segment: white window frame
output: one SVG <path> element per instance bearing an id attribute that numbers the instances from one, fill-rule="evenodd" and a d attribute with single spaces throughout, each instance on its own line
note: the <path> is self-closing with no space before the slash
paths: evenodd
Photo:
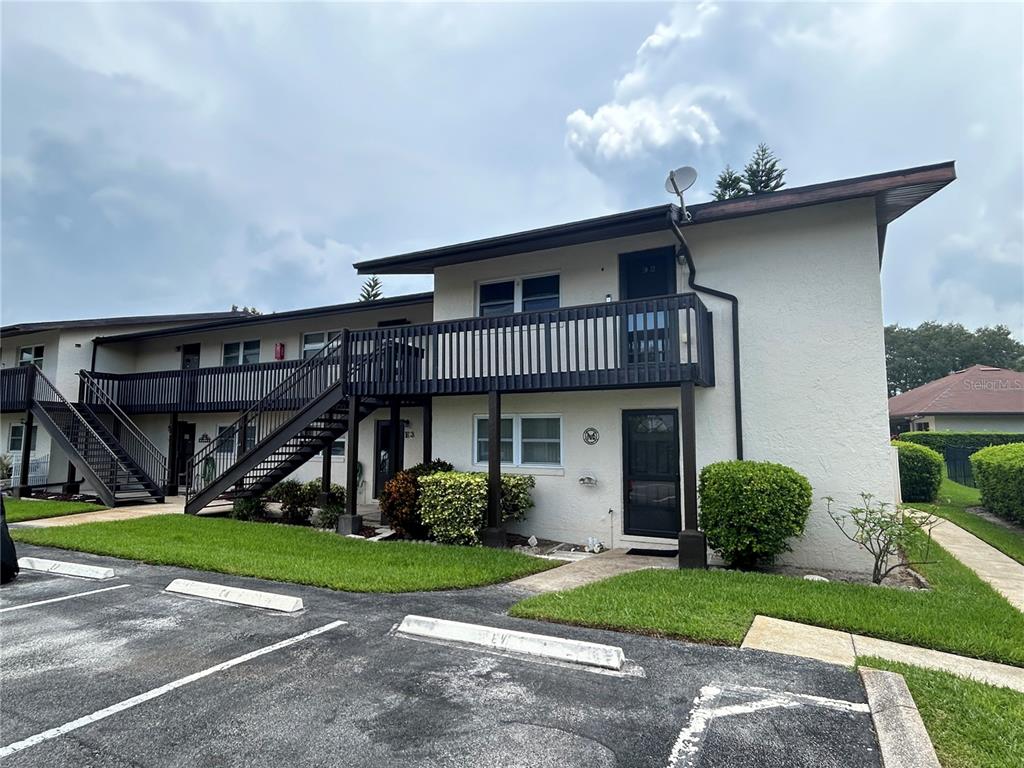
<path id="1" fill-rule="evenodd" d="M 327 448 L 320 454 L 328 453 L 333 461 L 340 461 L 346 459 L 347 443 L 347 435 L 343 435 L 338 438 Z M 334 453 L 334 447 L 340 444 L 341 448 L 340 453 Z"/>
<path id="2" fill-rule="evenodd" d="M 558 277 L 558 307 L 562 308 L 561 272 L 555 271 L 533 274 L 529 274 L 512 277 L 506 277 L 498 279 L 479 281 L 476 285 L 475 294 L 475 317 L 481 317 L 481 287 L 485 286 L 512 282 L 514 287 L 513 296 L 513 313 L 519 313 L 523 311 L 523 281 L 537 278 L 550 277 Z M 531 310 L 535 311 L 554 311 L 552 310 Z"/>
<path id="3" fill-rule="evenodd" d="M 11 424 L 9 432 L 8 445 L 8 451 L 12 453 L 16 453 L 20 454 L 23 449 L 25 436 L 25 424 Z M 30 454 L 36 451 L 38 431 L 38 425 L 33 425 L 30 437 Z M 19 443 L 17 448 L 13 447 L 16 431 L 17 429 Z"/>
<path id="4" fill-rule="evenodd" d="M 307 360 L 306 353 L 307 349 L 314 350 L 312 356 L 316 354 L 328 344 L 340 336 L 342 332 L 341 330 L 321 330 L 317 331 L 303 332 L 300 336 L 299 350 L 300 352 L 300 360 Z M 324 334 L 324 341 L 317 346 L 307 345 L 306 337 L 315 334 Z"/>
<path id="5" fill-rule="evenodd" d="M 513 424 L 512 440 L 513 456 L 512 462 L 501 462 L 501 466 L 514 467 L 528 467 L 562 469 L 565 461 L 564 450 L 565 440 L 563 415 L 559 413 L 502 413 L 502 419 L 511 419 Z M 522 419 L 557 419 L 559 427 L 559 455 L 560 459 L 558 463 L 527 463 L 522 460 Z M 480 423 L 489 419 L 488 414 L 474 414 L 471 434 L 472 438 L 471 455 L 473 464 L 477 466 L 487 465 L 487 461 L 481 461 L 478 454 L 478 445 L 480 441 Z"/>
<path id="6" fill-rule="evenodd" d="M 38 368 L 42 369 L 45 358 L 45 344 L 35 344 L 23 346 L 18 348 L 17 357 L 17 366 L 35 364 Z M 31 351 L 31 359 L 23 362 L 23 353 L 26 349 Z M 40 350 L 40 354 L 36 356 L 36 350 Z"/>
<path id="7" fill-rule="evenodd" d="M 222 365 L 237 365 L 246 364 L 244 361 L 246 344 L 257 344 L 256 352 L 257 356 L 256 363 L 260 363 L 262 355 L 261 339 L 247 339 L 249 340 L 229 341 L 222 343 Z M 225 361 L 226 357 L 226 347 L 233 344 L 238 344 L 238 362 L 229 364 Z"/>

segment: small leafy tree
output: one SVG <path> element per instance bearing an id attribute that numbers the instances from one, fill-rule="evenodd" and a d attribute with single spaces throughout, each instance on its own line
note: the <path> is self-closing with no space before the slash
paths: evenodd
<path id="1" fill-rule="evenodd" d="M 754 152 L 751 159 L 744 168 L 743 175 L 743 180 L 747 189 L 752 194 L 775 191 L 784 186 L 784 175 L 787 169 L 779 167 L 779 161 L 767 145 L 761 142 Z"/>
<path id="2" fill-rule="evenodd" d="M 379 276 L 372 275 L 363 283 L 359 299 L 361 301 L 368 301 L 381 299 L 383 295 L 383 286 Z"/>
<path id="3" fill-rule="evenodd" d="M 833 510 L 834 498 L 825 496 L 828 513 L 845 537 L 864 548 L 873 557 L 872 582 L 878 585 L 891 572 L 902 565 L 914 565 L 928 563 L 931 541 L 931 531 L 937 521 L 934 516 L 921 512 L 906 514 L 903 509 L 881 502 L 875 504 L 873 494 L 861 493 L 862 506 L 848 509 L 845 515 Z M 916 536 L 923 531 L 927 532 L 924 560 L 903 563 L 897 556 L 897 562 L 889 566 L 890 559 L 908 551 Z"/>
<path id="4" fill-rule="evenodd" d="M 720 201 L 745 196 L 749 193 L 745 186 L 743 177 L 727 164 L 725 168 L 719 175 L 716 181 L 716 186 L 712 194 L 713 200 Z"/>
<path id="5" fill-rule="evenodd" d="M 0 480 L 7 480 L 11 479 L 13 470 L 13 460 L 10 454 L 0 454 Z"/>

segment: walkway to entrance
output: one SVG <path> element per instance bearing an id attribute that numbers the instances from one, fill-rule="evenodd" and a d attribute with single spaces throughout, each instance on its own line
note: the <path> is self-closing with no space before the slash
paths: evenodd
<path id="1" fill-rule="evenodd" d="M 648 568 L 678 568 L 678 560 L 674 557 L 663 557 L 627 554 L 626 549 L 612 549 L 597 555 L 578 560 L 559 567 L 514 581 L 512 585 L 521 587 L 540 593 L 560 591 L 578 587 L 625 573 Z"/>

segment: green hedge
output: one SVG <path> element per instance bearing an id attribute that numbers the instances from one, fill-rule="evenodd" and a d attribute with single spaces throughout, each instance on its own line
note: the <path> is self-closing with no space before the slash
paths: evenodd
<path id="1" fill-rule="evenodd" d="M 439 472 L 419 478 L 421 519 L 434 539 L 442 543 L 472 545 L 479 544 L 479 534 L 486 524 L 487 494 L 487 475 L 482 473 L 452 472 Z M 535 478 L 529 475 L 502 475 L 501 513 L 503 521 L 515 521 L 524 519 L 528 510 L 534 505 L 529 492 L 535 487 Z"/>
<path id="2" fill-rule="evenodd" d="M 1024 523 L 1024 443 L 1016 443 L 985 448 L 974 453 L 970 459 L 974 478 L 981 495 L 982 505 L 990 512 L 1020 523 Z"/>
<path id="3" fill-rule="evenodd" d="M 942 478 L 942 471 L 944 463 L 942 455 L 929 447 L 901 441 L 893 441 L 892 445 L 898 449 L 900 482 L 902 498 L 904 502 L 932 502 L 936 497 Z"/>
<path id="4" fill-rule="evenodd" d="M 732 460 L 707 465 L 701 470 L 698 490 L 700 498 L 700 523 L 711 547 L 731 566 L 749 568 L 763 561 L 770 562 L 777 555 L 790 549 L 788 540 L 803 533 L 812 500 L 812 487 L 805 477 L 789 467 L 776 463 Z"/>
<path id="5" fill-rule="evenodd" d="M 942 454 L 946 447 L 954 447 L 980 449 L 988 446 L 1015 443 L 1024 443 L 1024 433 L 1000 432 L 959 432 L 926 431 L 922 432 L 908 432 L 899 436 L 900 441 L 912 443 L 930 448 Z"/>
<path id="6" fill-rule="evenodd" d="M 446 461 L 437 459 L 427 463 L 421 463 L 399 472 L 391 479 L 387 481 L 379 495 L 379 504 L 382 517 L 393 530 L 404 538 L 419 539 L 427 538 L 429 532 L 423 523 L 419 508 L 420 485 L 418 480 L 424 476 L 453 470 L 453 465 Z"/>

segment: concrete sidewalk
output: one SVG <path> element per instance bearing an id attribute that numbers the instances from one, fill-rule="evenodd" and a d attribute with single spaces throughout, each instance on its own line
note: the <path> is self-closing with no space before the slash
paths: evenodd
<path id="1" fill-rule="evenodd" d="M 941 519 L 932 529 L 933 540 L 949 552 L 1007 599 L 1017 609 L 1024 612 L 1024 566 L 962 528 L 947 520 Z"/>
<path id="2" fill-rule="evenodd" d="M 675 569 L 679 566 L 677 558 L 627 554 L 625 549 L 612 549 L 597 555 L 570 562 L 565 565 L 511 582 L 512 586 L 522 587 L 540 593 L 568 590 L 624 573 L 651 568 L 662 568 Z"/>
<path id="3" fill-rule="evenodd" d="M 850 667 L 854 666 L 858 656 L 870 656 L 940 671 L 990 684 L 1024 692 L 1024 668 L 975 659 L 895 642 L 757 615 L 740 647 L 814 659 Z"/>
<path id="4" fill-rule="evenodd" d="M 168 497 L 163 504 L 145 504 L 99 510 L 55 517 L 32 520 L 9 524 L 9 528 L 39 528 L 65 526 L 94 522 L 105 522 L 125 520 L 164 514 L 184 514 L 184 496 Z"/>

